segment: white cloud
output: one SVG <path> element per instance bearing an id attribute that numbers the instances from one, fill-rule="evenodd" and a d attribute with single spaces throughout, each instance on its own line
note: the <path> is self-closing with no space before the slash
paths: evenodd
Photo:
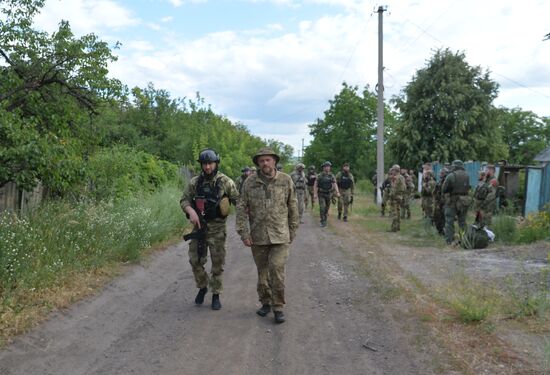
<path id="1" fill-rule="evenodd" d="M 77 34 L 97 33 L 106 29 L 113 30 L 121 29 L 139 24 L 140 20 L 134 16 L 130 10 L 123 7 L 114 1 L 108 0 L 65 0 L 51 1 L 46 2 L 45 6 L 35 20 L 38 27 L 50 32 L 56 30 L 59 23 L 62 19 L 70 21 L 71 29 Z"/>

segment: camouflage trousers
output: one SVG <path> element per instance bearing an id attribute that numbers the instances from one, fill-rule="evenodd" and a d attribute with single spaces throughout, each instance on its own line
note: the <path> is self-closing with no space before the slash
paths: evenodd
<path id="1" fill-rule="evenodd" d="M 313 210 L 314 204 L 314 191 L 313 186 L 307 186 L 308 196 L 307 200 L 311 202 L 311 207 Z M 306 206 L 307 208 L 307 203 Z"/>
<path id="2" fill-rule="evenodd" d="M 331 200 L 332 198 L 330 193 L 320 193 L 319 191 L 318 197 L 319 201 L 320 219 L 321 223 L 326 223 L 329 209 L 331 204 Z"/>
<path id="3" fill-rule="evenodd" d="M 445 237 L 447 244 L 453 243 L 455 230 L 454 228 L 455 216 L 458 220 L 458 224 L 462 231 L 466 229 L 466 220 L 467 210 L 461 209 L 454 204 L 450 204 L 445 206 L 444 212 L 445 218 Z"/>
<path id="4" fill-rule="evenodd" d="M 422 196 L 421 203 L 422 211 L 423 209 L 424 218 L 427 218 L 432 219 L 433 215 L 433 197 L 431 196 Z"/>
<path id="5" fill-rule="evenodd" d="M 444 208 L 439 204 L 441 203 L 436 202 L 434 206 L 432 219 L 435 227 L 439 234 L 442 235 L 444 234 L 445 221 Z"/>
<path id="6" fill-rule="evenodd" d="M 495 201 L 488 203 L 484 201 L 476 201 L 477 211 L 479 212 L 479 216 L 476 215 L 476 223 L 482 226 L 490 226 L 492 223 L 492 217 L 496 207 L 496 203 Z"/>
<path id="7" fill-rule="evenodd" d="M 392 219 L 391 230 L 392 231 L 399 231 L 400 229 L 400 219 L 401 217 L 400 212 L 402 205 L 403 197 L 393 197 L 389 199 L 390 209 L 390 218 Z"/>
<path id="8" fill-rule="evenodd" d="M 341 215 L 343 210 L 343 216 L 346 217 L 348 216 L 348 209 L 350 204 L 351 196 L 351 190 L 349 189 L 342 189 L 340 192 L 340 196 L 338 199 L 338 212 L 339 216 Z"/>
<path id="9" fill-rule="evenodd" d="M 401 202 L 401 218 L 409 218 L 411 217 L 410 204 L 410 195 L 408 194 L 404 196 Z"/>
<path id="10" fill-rule="evenodd" d="M 270 245 L 253 245 L 251 249 L 258 273 L 257 291 L 260 303 L 272 305 L 273 311 L 282 311 L 285 301 L 285 294 L 284 296 L 285 286 L 286 264 L 289 254 L 289 244 L 272 244 Z"/>
<path id="11" fill-rule="evenodd" d="M 386 208 L 388 204 L 389 199 L 388 194 L 387 192 L 382 192 L 382 196 L 381 211 L 381 215 L 384 216 L 385 214 Z"/>
<path id="12" fill-rule="evenodd" d="M 300 220 L 301 222 L 302 218 L 306 202 L 307 202 L 306 190 L 297 188 L 296 191 L 297 200 L 298 210 Z"/>
<path id="13" fill-rule="evenodd" d="M 226 251 L 225 245 L 226 237 L 226 231 L 225 226 L 220 229 L 209 228 L 206 239 L 208 252 L 210 253 L 211 263 L 211 275 L 209 277 L 205 269 L 205 265 L 207 261 L 207 256 L 199 260 L 197 250 L 197 240 L 193 239 L 189 245 L 189 262 L 191 265 L 197 288 L 209 287 L 213 294 L 218 294 L 222 292 L 223 288 L 222 281 L 222 277 L 224 270 Z"/>

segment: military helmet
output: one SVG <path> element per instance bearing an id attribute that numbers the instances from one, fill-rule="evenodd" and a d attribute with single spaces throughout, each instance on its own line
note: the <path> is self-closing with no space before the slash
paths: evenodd
<path id="1" fill-rule="evenodd" d="M 401 168 L 398 164 L 394 164 L 390 169 L 396 169 L 401 170 Z"/>
<path id="2" fill-rule="evenodd" d="M 220 158 L 218 154 L 217 154 L 215 150 L 208 148 L 201 151 L 197 160 L 201 164 L 214 162 L 218 163 L 220 162 Z"/>
<path id="3" fill-rule="evenodd" d="M 296 165 L 296 169 L 301 169 L 299 168 L 304 169 L 305 167 L 305 165 L 303 163 L 299 163 Z"/>
<path id="4" fill-rule="evenodd" d="M 260 156 L 264 156 L 266 155 L 273 156 L 277 164 L 278 163 L 279 163 L 280 158 L 271 148 L 267 147 L 262 147 L 264 148 L 259 149 L 257 153 L 254 155 L 252 159 L 255 165 L 258 165 L 258 161 L 257 161 Z"/>
<path id="5" fill-rule="evenodd" d="M 455 167 L 464 167 L 463 163 L 462 161 L 457 159 L 452 162 L 452 166 Z"/>
<path id="6" fill-rule="evenodd" d="M 332 166 L 332 163 L 329 161 L 325 161 L 322 165 L 322 167 L 328 166 Z"/>
<path id="7" fill-rule="evenodd" d="M 242 168 L 241 172 L 244 173 L 251 170 L 248 166 L 246 166 Z"/>
<path id="8" fill-rule="evenodd" d="M 440 176 L 446 175 L 445 176 L 449 173 L 449 169 L 446 167 L 445 167 L 441 169 L 440 172 Z"/>
<path id="9" fill-rule="evenodd" d="M 309 168 L 309 170 L 315 170 L 315 166 L 314 165 L 310 165 Z"/>

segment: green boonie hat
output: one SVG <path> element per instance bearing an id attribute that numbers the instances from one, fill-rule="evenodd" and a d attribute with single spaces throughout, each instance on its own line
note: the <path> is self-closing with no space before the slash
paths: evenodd
<path id="1" fill-rule="evenodd" d="M 257 159 L 261 156 L 270 155 L 268 156 L 273 156 L 275 159 L 276 163 L 279 163 L 280 158 L 272 149 L 268 147 L 264 147 L 264 148 L 259 149 L 257 153 L 254 155 L 252 159 L 254 164 L 258 166 L 258 164 Z"/>

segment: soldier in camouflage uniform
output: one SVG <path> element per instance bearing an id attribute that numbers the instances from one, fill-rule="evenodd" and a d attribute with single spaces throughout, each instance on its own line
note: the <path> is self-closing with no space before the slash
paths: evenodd
<path id="1" fill-rule="evenodd" d="M 340 195 L 335 177 L 331 172 L 331 162 L 325 161 L 322 166 L 323 170 L 319 175 L 318 173 L 314 186 L 314 198 L 319 199 L 320 219 L 320 227 L 326 227 L 329 208 L 332 201 L 332 193 L 338 198 Z"/>
<path id="2" fill-rule="evenodd" d="M 295 188 L 290 176 L 276 170 L 276 164 L 279 160 L 279 156 L 272 150 L 268 148 L 261 148 L 253 158 L 253 163 L 259 167 L 257 175 L 251 176 L 245 181 L 241 198 L 238 203 L 236 228 L 245 246 L 251 247 L 258 274 L 257 290 L 262 307 L 255 312 L 263 317 L 273 310 L 276 323 L 283 323 L 285 319 L 283 308 L 285 301 L 285 272 L 286 264 L 289 254 L 289 245 L 295 237 L 299 218 Z"/>
<path id="3" fill-rule="evenodd" d="M 488 169 L 489 175 L 484 172 L 480 172 L 479 181 L 474 193 L 476 216 L 475 223 L 481 226 L 489 226 L 492 222 L 492 216 L 496 207 L 497 190 L 498 182 Z"/>
<path id="4" fill-rule="evenodd" d="M 247 166 L 246 166 L 241 170 L 242 174 L 241 177 L 240 175 L 236 182 L 236 186 L 239 193 L 240 195 L 242 188 L 242 186 L 244 182 L 252 172 L 250 168 Z"/>
<path id="5" fill-rule="evenodd" d="M 402 206 L 402 202 L 406 193 L 406 188 L 407 190 L 405 179 L 400 173 L 400 169 L 398 165 L 394 165 L 390 170 L 390 178 L 391 184 L 388 196 L 390 205 L 390 216 L 392 220 L 391 231 L 396 232 L 400 230 L 400 210 Z"/>
<path id="6" fill-rule="evenodd" d="M 448 173 L 449 172 L 447 168 L 442 168 L 439 175 L 440 179 L 436 184 L 434 188 L 433 195 L 433 223 L 437 230 L 440 235 L 444 235 L 445 220 L 444 211 L 444 196 L 442 192 L 442 186 Z"/>
<path id="7" fill-rule="evenodd" d="M 461 230 L 466 230 L 466 218 L 468 209 L 471 203 L 471 199 L 468 194 L 470 189 L 469 177 L 464 169 L 462 161 L 456 159 L 452 164 L 453 171 L 447 176 L 442 187 L 443 194 L 449 194 L 445 198 L 445 237 L 447 244 L 452 244 L 454 237 L 454 224 L 456 216 Z"/>
<path id="8" fill-rule="evenodd" d="M 314 189 L 313 191 L 314 186 L 317 176 L 315 169 L 315 166 L 311 165 L 308 170 L 307 177 L 306 175 L 307 180 L 308 198 L 308 200 L 311 200 L 311 207 L 313 210 L 315 201 L 314 198 Z M 306 203 L 306 208 L 307 206 L 307 201 Z"/>
<path id="9" fill-rule="evenodd" d="M 198 161 L 201 165 L 201 174 L 192 178 L 187 187 L 180 201 L 180 205 L 194 227 L 193 231 L 198 231 L 202 225 L 207 225 L 206 243 L 211 259 L 211 273 L 210 278 L 204 268 L 207 261 L 207 256 L 199 258 L 197 239 L 192 239 L 189 245 L 189 259 L 195 279 L 196 285 L 199 290 L 195 300 L 195 304 L 202 304 L 209 286 L 212 292 L 212 309 L 217 310 L 222 308 L 219 296 L 223 289 L 222 282 L 226 252 L 225 244 L 226 236 L 226 218 L 229 213 L 229 203 L 235 204 L 239 194 L 233 181 L 218 170 L 220 159 L 217 153 L 211 149 L 206 149 L 200 152 Z"/>
<path id="10" fill-rule="evenodd" d="M 412 178 L 408 173 L 407 169 L 403 168 L 399 171 L 404 178 L 406 186 L 406 190 L 403 196 L 401 207 L 401 218 L 403 219 L 405 218 L 410 219 L 411 215 L 410 206 L 410 202 L 414 194 L 414 186 Z"/>
<path id="11" fill-rule="evenodd" d="M 385 179 L 380 188 L 381 190 L 382 199 L 381 208 L 381 216 L 385 216 L 386 207 L 387 207 L 389 200 L 389 194 L 391 187 L 391 181 L 390 174 L 388 171 L 388 174 Z"/>
<path id="12" fill-rule="evenodd" d="M 298 163 L 294 171 L 290 175 L 294 183 L 297 197 L 298 210 L 299 214 L 300 223 L 303 223 L 303 217 L 304 207 L 307 200 L 306 191 L 306 177 L 304 173 L 304 169 L 305 167 L 303 163 Z"/>
<path id="13" fill-rule="evenodd" d="M 429 219 L 431 223 L 433 219 L 433 193 L 435 188 L 436 182 L 433 176 L 433 172 L 430 170 L 425 170 L 423 174 L 421 196 L 421 204 L 423 212 L 424 218 Z"/>
<path id="14" fill-rule="evenodd" d="M 350 171 L 349 163 L 344 163 L 342 167 L 342 171 L 338 172 L 336 176 L 336 180 L 340 194 L 338 201 L 338 219 L 342 219 L 342 210 L 343 212 L 343 218 L 344 222 L 347 222 L 348 214 L 348 208 L 353 202 L 354 189 L 355 185 L 354 177 Z"/>

